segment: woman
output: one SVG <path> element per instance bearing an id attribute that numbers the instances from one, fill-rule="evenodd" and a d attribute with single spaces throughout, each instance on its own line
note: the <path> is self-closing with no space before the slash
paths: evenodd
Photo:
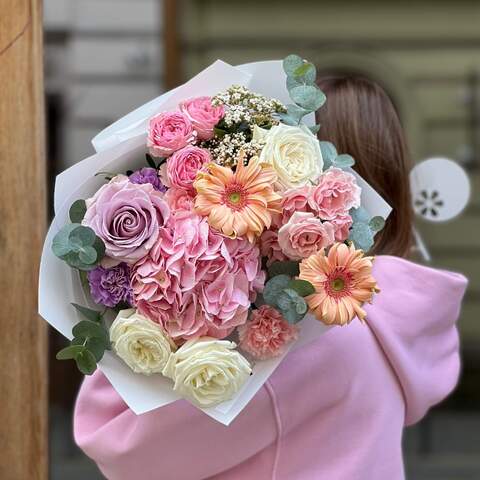
<path id="1" fill-rule="evenodd" d="M 431 406 L 443 399 L 455 386 L 459 370 L 458 337 L 455 325 L 466 283 L 463 276 L 417 265 L 403 259 L 411 248 L 412 218 L 408 177 L 409 166 L 402 128 L 391 101 L 378 85 L 356 76 L 324 78 L 320 83 L 328 98 L 327 107 L 322 109 L 320 137 L 333 142 L 339 151 L 351 154 L 356 160 L 356 169 L 386 200 L 394 209 L 376 243 L 374 274 L 382 291 L 368 308 L 367 326 L 355 321 L 347 328 L 333 328 L 317 340 L 289 354 L 251 402 L 228 428 L 216 422 L 183 400 L 140 416 L 131 412 L 99 370 L 84 382 L 78 398 L 75 415 L 75 438 L 80 447 L 95 460 L 109 480 L 198 480 L 202 479 L 355 480 L 399 480 L 404 478 L 401 442 L 403 428 L 420 420 Z"/>

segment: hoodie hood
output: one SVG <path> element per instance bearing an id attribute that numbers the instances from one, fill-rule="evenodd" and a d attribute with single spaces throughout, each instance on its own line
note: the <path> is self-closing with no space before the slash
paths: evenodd
<path id="1" fill-rule="evenodd" d="M 429 408 L 443 399 L 454 387 L 457 381 L 460 367 L 458 333 L 454 326 L 459 315 L 462 300 L 468 281 L 463 275 L 446 271 L 434 269 L 391 256 L 378 256 L 375 261 L 373 273 L 381 291 L 365 309 L 367 313 L 367 322 L 381 346 L 402 388 L 406 406 L 405 424 L 409 425 L 421 419 Z"/>

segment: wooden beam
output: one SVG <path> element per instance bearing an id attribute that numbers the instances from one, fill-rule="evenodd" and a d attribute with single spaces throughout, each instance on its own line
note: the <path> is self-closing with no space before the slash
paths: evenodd
<path id="1" fill-rule="evenodd" d="M 163 39 L 164 43 L 163 47 L 164 53 L 165 89 L 169 90 L 179 85 L 181 81 L 180 60 L 179 22 L 179 9 L 178 0 L 163 0 Z"/>
<path id="2" fill-rule="evenodd" d="M 47 348 L 46 325 L 37 314 L 37 279 L 40 253 L 46 225 L 44 136 L 44 111 L 42 37 L 42 9 L 40 0 L 0 0 L 0 181 L 0 286 L 1 298 L 0 321 L 1 328 L 0 343 L 0 479 L 5 480 L 47 480 Z"/>

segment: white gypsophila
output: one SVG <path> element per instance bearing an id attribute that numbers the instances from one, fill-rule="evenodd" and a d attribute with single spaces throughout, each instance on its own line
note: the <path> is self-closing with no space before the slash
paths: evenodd
<path id="1" fill-rule="evenodd" d="M 206 337 L 189 340 L 171 355 L 165 368 L 163 374 L 173 380 L 175 391 L 196 405 L 203 408 L 217 405 L 232 398 L 240 389 L 248 378 L 252 371 L 249 362 L 235 349 L 236 345 L 230 341 Z"/>
<path id="2" fill-rule="evenodd" d="M 277 124 L 268 131 L 255 126 L 253 133 L 253 141 L 259 141 L 263 140 L 265 144 L 260 154 L 260 161 L 271 164 L 277 173 L 279 183 L 286 188 L 294 188 L 314 183 L 322 173 L 323 167 L 323 160 L 318 139 L 306 126 L 290 126 L 283 124 Z"/>
<path id="3" fill-rule="evenodd" d="M 162 373 L 172 352 L 176 347 L 160 326 L 139 313 L 134 309 L 128 309 L 120 311 L 110 328 L 110 339 L 113 348 L 116 353 L 134 372 L 149 375 L 155 373 Z"/>

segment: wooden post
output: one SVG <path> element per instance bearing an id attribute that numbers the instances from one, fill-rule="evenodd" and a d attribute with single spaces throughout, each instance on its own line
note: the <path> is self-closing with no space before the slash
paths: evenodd
<path id="1" fill-rule="evenodd" d="M 178 0 L 163 0 L 163 22 L 164 54 L 164 81 L 166 90 L 169 90 L 179 85 L 181 80 L 180 67 L 180 45 L 178 29 L 179 29 L 179 9 Z"/>
<path id="2" fill-rule="evenodd" d="M 39 259 L 46 224 L 44 134 L 44 108 L 42 40 L 42 15 L 41 0 L 0 0 L 0 244 L 0 448 L 0 479 L 5 480 L 47 480 L 47 348 L 46 325 L 37 314 L 37 283 Z"/>

